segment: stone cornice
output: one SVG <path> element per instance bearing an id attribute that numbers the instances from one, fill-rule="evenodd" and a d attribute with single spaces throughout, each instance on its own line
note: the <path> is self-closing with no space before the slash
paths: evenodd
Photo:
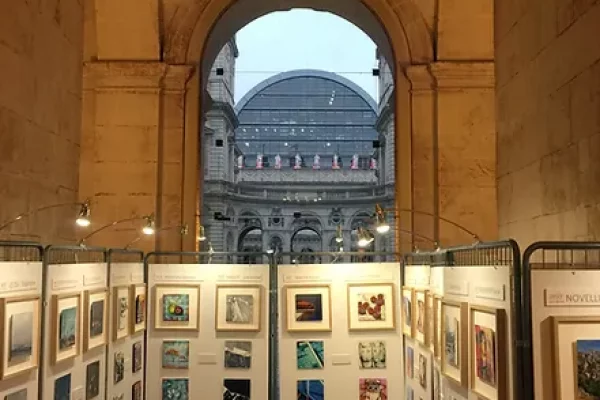
<path id="1" fill-rule="evenodd" d="M 436 82 L 436 86 L 441 89 L 483 88 L 488 89 L 494 88 L 495 84 L 495 70 L 493 60 L 486 62 L 439 62 L 431 64 L 429 68 Z"/>
<path id="2" fill-rule="evenodd" d="M 433 76 L 427 65 L 413 65 L 405 68 L 405 72 L 407 77 L 411 84 L 411 90 L 413 93 L 423 91 L 432 91 L 435 86 L 435 81 Z"/>
<path id="3" fill-rule="evenodd" d="M 84 89 L 107 89 L 112 88 L 151 89 L 184 90 L 187 82 L 192 74 L 194 67 L 189 65 L 170 65 L 160 62 L 113 61 L 97 61 L 85 63 L 83 70 L 83 83 Z"/>

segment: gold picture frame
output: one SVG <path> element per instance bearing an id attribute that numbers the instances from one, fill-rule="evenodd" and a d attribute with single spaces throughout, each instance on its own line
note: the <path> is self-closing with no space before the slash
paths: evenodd
<path id="1" fill-rule="evenodd" d="M 468 354 L 469 350 L 468 329 L 469 308 L 467 302 L 457 302 L 446 300 L 442 300 L 441 304 L 442 318 L 442 337 L 441 360 L 441 371 L 444 376 L 459 386 L 467 388 L 469 381 L 469 364 Z"/>
<path id="2" fill-rule="evenodd" d="M 131 287 L 131 297 L 129 303 L 131 308 L 130 315 L 130 328 L 131 334 L 133 334 L 144 331 L 146 329 L 148 316 L 148 303 L 147 288 L 146 284 L 133 284 Z"/>
<path id="3" fill-rule="evenodd" d="M 261 316 L 262 302 L 262 286 L 258 285 L 216 285 L 216 299 L 215 330 L 218 332 L 260 332 L 262 323 Z M 236 296 L 239 297 L 243 296 L 252 298 L 252 303 L 236 305 L 232 303 Z M 245 299 L 240 299 L 246 303 Z"/>
<path id="4" fill-rule="evenodd" d="M 106 344 L 108 335 L 108 309 L 109 305 L 108 300 L 108 293 L 106 289 L 100 289 L 98 290 L 89 290 L 84 292 L 83 347 L 84 353 L 95 348 Z M 102 310 L 91 310 L 92 305 L 99 301 L 102 301 Z M 99 311 L 101 312 L 100 333 L 96 335 L 98 327 L 97 315 L 95 314 Z M 93 334 L 95 337 L 91 338 Z"/>
<path id="5" fill-rule="evenodd" d="M 331 332 L 332 328 L 331 299 L 331 287 L 327 285 L 290 285 L 284 288 L 285 295 L 283 299 L 285 303 L 285 324 L 287 332 Z"/>
<path id="6" fill-rule="evenodd" d="M 357 283 L 347 285 L 347 295 L 348 327 L 349 331 L 396 330 L 395 290 L 395 285 L 392 283 Z"/>
<path id="7" fill-rule="evenodd" d="M 39 365 L 41 336 L 41 300 L 40 296 L 21 296 L 17 297 L 0 298 L 0 310 L 2 317 L 0 324 L 0 335 L 3 341 L 0 351 L 0 373 L 1 379 L 7 379 L 37 369 Z M 19 343 L 16 343 L 18 337 Z"/>
<path id="8" fill-rule="evenodd" d="M 417 342 L 426 347 L 428 347 L 430 338 L 429 327 L 429 319 L 428 298 L 430 293 L 429 290 L 419 289 L 414 290 L 414 303 L 413 307 L 414 311 L 414 337 Z"/>
<path id="9" fill-rule="evenodd" d="M 199 313 L 200 307 L 200 285 L 178 284 L 166 285 L 168 284 L 158 284 L 154 286 L 154 330 L 169 330 L 198 331 L 200 323 Z M 165 307 L 166 302 L 171 303 Z"/>
<path id="10" fill-rule="evenodd" d="M 578 341 L 591 341 L 598 345 L 598 339 L 588 339 L 589 334 L 583 333 L 588 326 L 597 326 L 600 332 L 600 317 L 596 316 L 552 316 L 550 319 L 552 330 L 551 334 L 552 342 L 552 356 L 553 362 L 552 369 L 554 396 L 554 400 L 569 400 L 574 398 L 578 398 L 578 368 L 577 361 L 579 349 L 578 348 Z M 584 337 L 575 341 L 571 340 L 569 344 L 572 352 L 572 357 L 561 362 L 561 352 L 565 350 L 565 345 L 561 346 L 561 339 L 560 330 L 563 326 L 567 327 L 571 325 L 574 326 L 582 326 L 578 330 L 578 334 Z M 568 391 L 563 397 L 563 385 L 567 384 L 566 379 L 572 379 L 573 381 L 573 394 Z M 565 363 L 572 371 L 569 378 L 561 371 L 561 363 Z"/>
<path id="11" fill-rule="evenodd" d="M 441 305 L 442 301 L 442 297 L 437 295 L 433 295 L 433 331 L 432 336 L 433 346 L 434 350 L 433 353 L 436 359 L 441 360 L 442 346 L 442 309 Z"/>
<path id="12" fill-rule="evenodd" d="M 479 306 L 471 306 L 469 314 L 470 352 L 471 356 L 470 369 L 470 388 L 481 400 L 499 400 L 507 398 L 507 375 L 506 370 L 508 350 L 506 332 L 506 310 Z M 491 361 L 492 366 L 487 365 Z"/>
<path id="13" fill-rule="evenodd" d="M 117 341 L 129 336 L 130 332 L 130 311 L 131 307 L 130 298 L 130 287 L 126 285 L 113 287 L 112 292 L 112 337 L 113 341 Z"/>
<path id="14" fill-rule="evenodd" d="M 413 288 L 404 286 L 402 289 L 402 331 L 404 335 L 414 339 L 415 336 L 415 291 Z"/>
<path id="15" fill-rule="evenodd" d="M 81 336 L 81 292 L 75 293 L 52 295 L 52 330 L 51 347 L 52 363 L 55 365 L 61 362 L 75 357 L 80 354 Z"/>

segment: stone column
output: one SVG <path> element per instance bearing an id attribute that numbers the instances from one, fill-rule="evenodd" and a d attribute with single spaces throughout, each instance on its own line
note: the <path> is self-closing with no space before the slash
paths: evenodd
<path id="1" fill-rule="evenodd" d="M 435 113 L 436 117 L 437 159 L 437 184 L 438 196 L 436 206 L 440 216 L 454 221 L 476 233 L 484 240 L 497 239 L 496 162 L 494 67 L 493 62 L 438 62 L 430 66 L 430 71 L 435 79 L 436 91 Z M 468 243 L 474 241 L 471 237 L 450 224 L 439 221 L 439 238 L 443 246 Z"/>
<path id="2" fill-rule="evenodd" d="M 406 74 L 411 83 L 412 143 L 412 185 L 413 218 L 412 231 L 416 234 L 438 240 L 439 231 L 437 203 L 437 132 L 436 105 L 434 87 L 434 80 L 427 65 L 417 65 L 406 68 Z M 431 249 L 434 244 L 421 240 L 418 236 L 413 238 L 413 244 L 420 249 Z"/>
<path id="3" fill-rule="evenodd" d="M 145 250 L 155 249 L 158 244 L 162 249 L 179 250 L 183 245 L 177 226 L 187 221 L 193 229 L 193 212 L 186 212 L 187 208 L 196 209 L 188 204 L 191 198 L 185 188 L 189 180 L 187 163 L 197 163 L 197 158 L 189 160 L 188 142 L 194 143 L 190 136 L 197 138 L 198 133 L 189 131 L 186 103 L 186 85 L 193 69 L 189 66 L 172 66 L 159 62 L 91 62 L 84 65 L 84 105 L 81 158 L 80 198 L 92 198 L 92 230 L 121 219 L 155 213 L 157 228 L 174 227 L 160 233 L 154 238 L 141 239 L 135 246 Z M 120 224 L 90 239 L 89 244 L 116 247 L 122 247 L 138 235 L 143 222 L 138 220 L 128 224 Z"/>

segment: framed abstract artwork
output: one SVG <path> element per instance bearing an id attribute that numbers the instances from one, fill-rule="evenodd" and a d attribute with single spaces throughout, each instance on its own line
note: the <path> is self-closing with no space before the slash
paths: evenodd
<path id="1" fill-rule="evenodd" d="M 216 309 L 215 328 L 217 332 L 230 331 L 247 331 L 258 332 L 261 328 L 261 286 L 255 285 L 221 286 L 219 284 L 216 289 Z"/>
<path id="2" fill-rule="evenodd" d="M 235 399 L 236 400 L 251 400 L 251 380 L 247 379 L 223 379 L 223 400 Z"/>
<path id="3" fill-rule="evenodd" d="M 199 330 L 199 311 L 200 287 L 196 285 L 155 285 L 155 293 L 154 316 L 155 321 L 154 328 L 158 330 Z"/>
<path id="4" fill-rule="evenodd" d="M 130 317 L 131 323 L 131 334 L 143 331 L 146 329 L 147 311 L 147 292 L 145 284 L 131 285 L 131 297 L 130 301 L 131 307 Z"/>
<path id="5" fill-rule="evenodd" d="M 100 361 L 98 360 L 91 363 L 86 366 L 86 400 L 90 400 L 95 398 L 99 396 L 100 392 L 100 381 L 101 377 L 100 370 Z"/>
<path id="6" fill-rule="evenodd" d="M 164 340 L 162 343 L 162 368 L 169 369 L 189 369 L 190 346 L 189 341 L 185 340 Z"/>
<path id="7" fill-rule="evenodd" d="M 63 376 L 58 378 L 54 382 L 54 391 L 53 396 L 54 400 L 71 400 L 71 374 L 67 374 Z"/>
<path id="8" fill-rule="evenodd" d="M 143 365 L 143 345 L 142 341 L 139 341 L 132 344 L 132 373 L 135 373 L 141 370 Z"/>
<path id="9" fill-rule="evenodd" d="M 120 286 L 113 288 L 113 302 L 112 306 L 113 316 L 112 320 L 113 328 L 113 341 L 119 340 L 128 336 L 130 332 L 129 331 L 130 326 L 129 322 L 130 308 L 130 291 L 129 286 Z"/>
<path id="10" fill-rule="evenodd" d="M 0 299 L 0 312 L 2 316 L 0 323 L 3 343 L 1 349 L 1 362 L 0 366 L 1 378 L 5 379 L 15 375 L 27 372 L 38 367 L 39 362 L 41 301 L 39 296 L 26 297 L 4 298 Z"/>
<path id="11" fill-rule="evenodd" d="M 395 317 L 394 284 L 390 283 L 372 283 L 367 284 L 349 284 L 347 289 L 348 297 L 348 327 L 350 331 L 381 330 L 392 330 L 396 328 Z"/>
<path id="12" fill-rule="evenodd" d="M 388 384 L 386 378 L 359 378 L 359 399 L 363 400 L 378 399 L 388 399 Z"/>
<path id="13" fill-rule="evenodd" d="M 84 296 L 84 303 L 83 348 L 84 352 L 103 345 L 107 343 L 107 322 L 108 295 L 105 289 L 93 291 L 85 291 Z"/>
<path id="14" fill-rule="evenodd" d="M 189 378 L 162 378 L 162 400 L 190 400 L 189 389 Z"/>
<path id="15" fill-rule="evenodd" d="M 57 363 L 77 356 L 80 350 L 80 309 L 81 299 L 80 293 L 75 293 L 71 294 L 55 295 L 52 298 L 53 309 L 52 318 L 52 338 L 51 349 L 53 363 Z"/>
<path id="16" fill-rule="evenodd" d="M 332 327 L 331 308 L 331 296 L 330 286 L 326 285 L 304 286 L 294 286 L 285 286 L 285 293 L 286 313 L 285 315 L 286 327 L 289 332 L 324 332 L 331 331 Z"/>
<path id="17" fill-rule="evenodd" d="M 309 379 L 305 380 L 297 380 L 297 389 L 296 400 L 324 400 L 324 391 L 325 387 L 324 384 L 324 380 L 314 379 Z"/>
<path id="18" fill-rule="evenodd" d="M 442 299 L 440 296 L 434 295 L 433 298 L 433 311 L 432 315 L 433 323 L 433 330 L 432 339 L 434 351 L 433 350 L 434 355 L 438 360 L 441 358 L 442 348 L 442 306 L 441 308 Z"/>
<path id="19" fill-rule="evenodd" d="M 468 385 L 468 377 L 469 373 L 468 366 L 468 320 L 469 316 L 468 303 L 464 302 L 462 303 L 443 300 L 441 304 L 442 310 L 442 339 L 441 370 L 444 375 L 458 385 L 466 388 Z"/>
<path id="20" fill-rule="evenodd" d="M 224 354 L 224 367 L 227 369 L 247 369 L 251 368 L 252 360 L 252 341 L 241 341 L 233 340 L 231 341 L 225 341 Z"/>
<path id="21" fill-rule="evenodd" d="M 487 400 L 499 400 L 507 397 L 506 386 L 506 356 L 508 349 L 506 345 L 506 314 L 504 310 L 499 309 L 470 306 L 470 325 L 471 385 L 471 389 L 479 398 Z"/>
<path id="22" fill-rule="evenodd" d="M 415 333 L 414 338 L 420 343 L 425 346 L 429 346 L 429 310 L 427 303 L 429 295 L 429 291 L 425 290 L 415 290 L 414 299 L 414 331 Z"/>
<path id="23" fill-rule="evenodd" d="M 141 381 L 136 381 L 132 386 L 132 400 L 142 400 L 142 385 Z"/>
<path id="24" fill-rule="evenodd" d="M 415 297 L 415 293 L 414 289 L 407 287 L 402 287 L 402 330 L 404 335 L 411 337 L 415 336 L 415 315 L 414 309 Z"/>
<path id="25" fill-rule="evenodd" d="M 552 353 L 550 357 L 553 361 L 553 374 L 552 378 L 555 400 L 583 400 L 600 398 L 600 390 L 596 371 L 600 368 L 600 360 L 598 356 L 600 349 L 600 316 L 556 316 L 551 318 Z"/>

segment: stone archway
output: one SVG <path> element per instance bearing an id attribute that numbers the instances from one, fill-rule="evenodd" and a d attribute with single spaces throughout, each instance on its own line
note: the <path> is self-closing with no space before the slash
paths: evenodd
<path id="1" fill-rule="evenodd" d="M 125 7 L 119 0 L 104 0 L 86 10 L 86 42 L 84 78 L 82 151 L 79 194 L 81 198 L 91 197 L 96 201 L 95 218 L 107 222 L 136 213 L 156 211 L 159 225 L 164 226 L 185 222 L 194 225 L 198 199 L 204 191 L 198 184 L 202 175 L 198 136 L 203 100 L 201 90 L 206 72 L 221 44 L 246 23 L 268 12 L 296 7 L 305 7 L 332 12 L 352 22 L 369 34 L 392 60 L 395 71 L 395 143 L 396 209 L 416 209 L 451 219 L 467 226 L 485 239 L 496 238 L 495 155 L 493 41 L 493 0 L 482 0 L 485 6 L 455 8 L 449 0 L 434 2 L 411 0 L 289 0 L 285 1 L 213 0 L 202 2 L 191 0 L 131 0 Z M 440 240 L 444 244 L 464 242 L 465 238 L 434 218 L 413 216 L 409 213 L 398 213 L 396 227 Z M 194 248 L 193 238 L 166 234 L 157 245 L 165 249 Z M 119 246 L 119 237 L 99 237 L 95 244 Z M 402 249 L 396 234 L 397 249 Z"/>

